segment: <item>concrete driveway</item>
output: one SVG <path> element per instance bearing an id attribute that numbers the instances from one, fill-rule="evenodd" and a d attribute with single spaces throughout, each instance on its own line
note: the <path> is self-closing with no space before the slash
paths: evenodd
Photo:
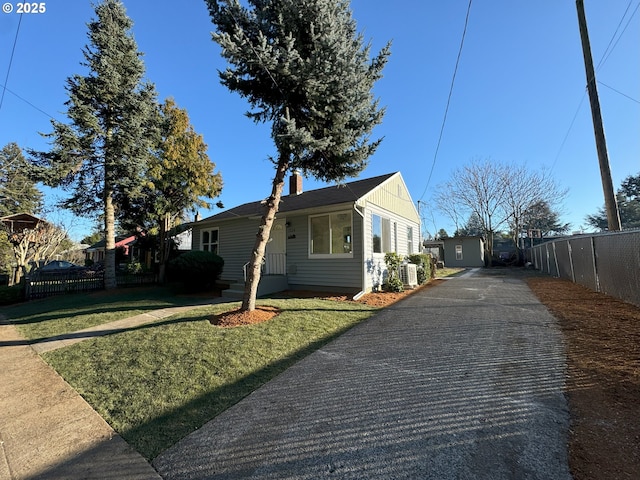
<path id="1" fill-rule="evenodd" d="M 158 457 L 153 464 L 164 479 L 328 479 L 570 479 L 566 450 L 569 418 L 564 393 L 565 360 L 562 336 L 555 321 L 519 278 L 474 272 L 417 293 L 371 318 L 299 363 Z"/>

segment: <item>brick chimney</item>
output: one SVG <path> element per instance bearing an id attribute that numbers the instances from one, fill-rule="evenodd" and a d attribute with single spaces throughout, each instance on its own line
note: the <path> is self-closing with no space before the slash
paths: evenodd
<path id="1" fill-rule="evenodd" d="M 290 177 L 289 188 L 289 195 L 298 195 L 302 193 L 302 175 L 298 171 L 294 171 Z"/>

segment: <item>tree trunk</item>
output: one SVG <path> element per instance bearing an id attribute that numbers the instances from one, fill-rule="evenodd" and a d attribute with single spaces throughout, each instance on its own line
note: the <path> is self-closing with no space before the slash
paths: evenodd
<path id="1" fill-rule="evenodd" d="M 160 223 L 159 246 L 159 274 L 158 279 L 160 283 L 164 283 L 166 275 L 166 264 L 167 264 L 170 251 L 169 239 L 167 237 L 167 233 L 171 228 L 171 214 L 165 213 Z"/>
<path id="2" fill-rule="evenodd" d="M 115 211 L 113 203 L 113 198 L 111 189 L 105 187 L 105 219 L 104 223 L 105 229 L 105 264 L 104 277 L 105 289 L 115 289 L 117 285 L 116 280 L 116 266 L 115 235 Z"/>
<path id="3" fill-rule="evenodd" d="M 23 236 L 19 242 L 13 243 L 13 251 L 17 266 L 13 272 L 13 273 L 10 285 L 18 285 L 27 272 L 27 265 L 28 253 L 31 242 L 29 232 L 23 232 Z"/>
<path id="4" fill-rule="evenodd" d="M 258 287 L 261 275 L 261 268 L 265 253 L 266 246 L 270 237 L 270 233 L 279 205 L 281 198 L 285 180 L 285 176 L 289 166 L 288 156 L 280 155 L 272 187 L 272 192 L 265 205 L 265 212 L 261 220 L 251 257 L 245 285 L 245 289 L 241 309 L 243 311 L 254 311 L 255 307 Z"/>

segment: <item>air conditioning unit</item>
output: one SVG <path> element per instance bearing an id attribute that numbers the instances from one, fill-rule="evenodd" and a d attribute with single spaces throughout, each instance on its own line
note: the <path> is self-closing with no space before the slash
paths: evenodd
<path id="1" fill-rule="evenodd" d="M 400 266 L 400 278 L 404 285 L 411 286 L 409 287 L 414 287 L 418 285 L 417 278 L 417 265 L 409 263 L 408 264 L 404 264 Z"/>

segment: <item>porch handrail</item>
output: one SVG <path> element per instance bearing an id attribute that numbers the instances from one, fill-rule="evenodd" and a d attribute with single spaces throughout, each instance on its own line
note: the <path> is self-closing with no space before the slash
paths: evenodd
<path id="1" fill-rule="evenodd" d="M 252 263 L 249 261 L 244 264 L 242 268 L 243 270 L 243 274 L 244 282 L 248 281 L 247 280 L 247 266 L 248 266 Z M 262 260 L 262 265 L 264 266 L 266 262 L 266 260 L 264 256 Z"/>

